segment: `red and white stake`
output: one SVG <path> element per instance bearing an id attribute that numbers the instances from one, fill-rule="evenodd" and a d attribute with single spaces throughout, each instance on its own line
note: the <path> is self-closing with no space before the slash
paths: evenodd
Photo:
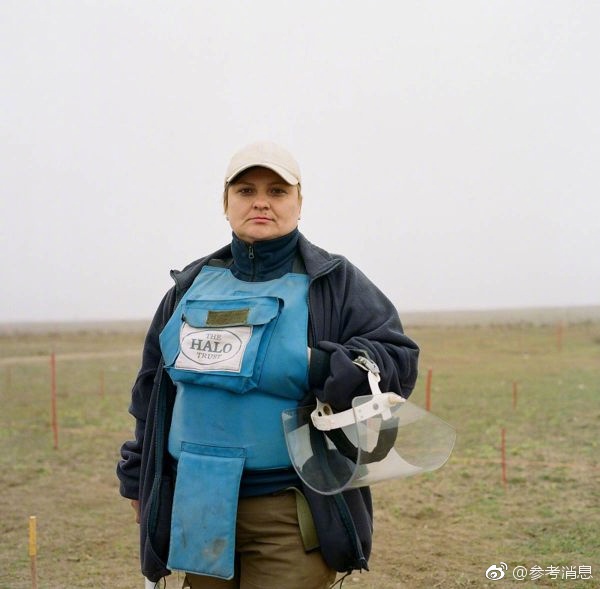
<path id="1" fill-rule="evenodd" d="M 428 370 L 426 382 L 425 398 L 426 410 L 429 411 L 431 410 L 431 399 L 432 377 L 432 368 L 429 368 Z"/>

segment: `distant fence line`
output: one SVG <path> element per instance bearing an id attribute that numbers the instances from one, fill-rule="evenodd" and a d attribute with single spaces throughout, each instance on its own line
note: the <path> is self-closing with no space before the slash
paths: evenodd
<path id="1" fill-rule="evenodd" d="M 129 350 L 111 351 L 99 351 L 79 352 L 57 353 L 56 356 L 57 361 L 104 358 L 137 357 L 141 358 L 141 349 L 127 349 Z M 0 366 L 17 364 L 40 363 L 49 361 L 49 354 L 44 355 L 15 356 L 0 358 Z"/>
<path id="2" fill-rule="evenodd" d="M 401 318 L 405 326 L 476 326 L 521 324 L 542 325 L 555 325 L 561 322 L 565 324 L 573 324 L 591 322 L 600 322 L 600 305 L 595 306 L 499 309 L 483 310 L 466 310 L 446 311 L 400 312 Z"/>
<path id="3" fill-rule="evenodd" d="M 118 333 L 145 333 L 148 329 L 150 324 L 150 320 L 124 320 L 112 321 L 109 320 L 105 321 L 62 321 L 0 322 L 0 336 L 11 336 L 25 334 L 40 334 L 90 332 L 103 334 Z"/>
<path id="4" fill-rule="evenodd" d="M 432 326 L 518 324 L 551 325 L 561 322 L 568 324 L 588 322 L 600 322 L 600 305 L 584 306 L 492 309 L 470 310 L 443 310 L 415 311 L 403 310 L 401 305 L 398 309 L 403 323 L 408 326 Z M 37 322 L 0 322 L 0 336 L 6 336 L 24 334 L 39 334 L 75 332 L 92 332 L 105 334 L 114 333 L 145 333 L 150 325 L 150 320 L 124 320 L 108 321 L 59 321 Z"/>

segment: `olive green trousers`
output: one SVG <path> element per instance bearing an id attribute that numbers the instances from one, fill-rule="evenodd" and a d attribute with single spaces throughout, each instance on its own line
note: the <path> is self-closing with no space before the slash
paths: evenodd
<path id="1" fill-rule="evenodd" d="M 292 490 L 280 494 L 239 499 L 236 528 L 236 559 L 235 576 L 231 581 L 187 573 L 183 588 L 200 589 L 327 589 L 335 580 L 336 572 L 327 566 L 318 548 L 314 549 L 314 524 L 307 525 L 306 518 L 305 499 Z M 305 544 L 311 550 L 305 551 Z M 299 528 L 302 521 L 302 534 Z"/>

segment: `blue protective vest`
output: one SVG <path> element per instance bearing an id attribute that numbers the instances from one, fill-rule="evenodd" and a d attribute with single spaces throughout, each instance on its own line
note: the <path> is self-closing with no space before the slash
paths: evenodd
<path id="1" fill-rule="evenodd" d="M 171 539 L 168 567 L 172 570 L 181 570 L 228 579 L 234 575 L 235 524 L 240 480 L 244 470 L 265 470 L 291 467 L 281 423 L 281 411 L 296 407 L 308 388 L 307 328 L 308 320 L 308 275 L 289 273 L 277 279 L 264 282 L 248 282 L 236 279 L 228 269 L 205 266 L 180 302 L 160 335 L 160 343 L 166 369 L 177 388 L 168 444 L 169 452 L 178 462 L 171 530 Z"/>

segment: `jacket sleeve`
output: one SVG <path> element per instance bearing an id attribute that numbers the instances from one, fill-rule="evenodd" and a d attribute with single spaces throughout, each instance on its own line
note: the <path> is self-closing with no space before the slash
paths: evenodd
<path id="1" fill-rule="evenodd" d="M 329 354 L 329 373 L 320 387 L 314 388 L 314 392 L 321 400 L 330 404 L 336 412 L 350 408 L 353 397 L 370 393 L 365 371 L 353 364 L 353 360 L 364 351 L 378 365 L 381 375 L 381 390 L 395 392 L 406 398 L 411 394 L 416 381 L 419 350 L 418 345 L 405 335 L 396 309 L 389 299 L 357 268 L 346 261 L 322 280 L 316 301 L 312 304 L 314 328 L 316 335 L 316 348 Z"/>
<path id="2" fill-rule="evenodd" d="M 121 458 L 117 466 L 117 475 L 120 481 L 120 494 L 131 499 L 139 499 L 140 469 L 148 410 L 161 357 L 161 352 L 159 342 L 159 335 L 170 314 L 175 294 L 172 288 L 164 297 L 156 312 L 146 336 L 143 349 L 141 366 L 133 386 L 129 412 L 135 419 L 135 426 L 134 439 L 125 442 L 121 448 Z"/>

